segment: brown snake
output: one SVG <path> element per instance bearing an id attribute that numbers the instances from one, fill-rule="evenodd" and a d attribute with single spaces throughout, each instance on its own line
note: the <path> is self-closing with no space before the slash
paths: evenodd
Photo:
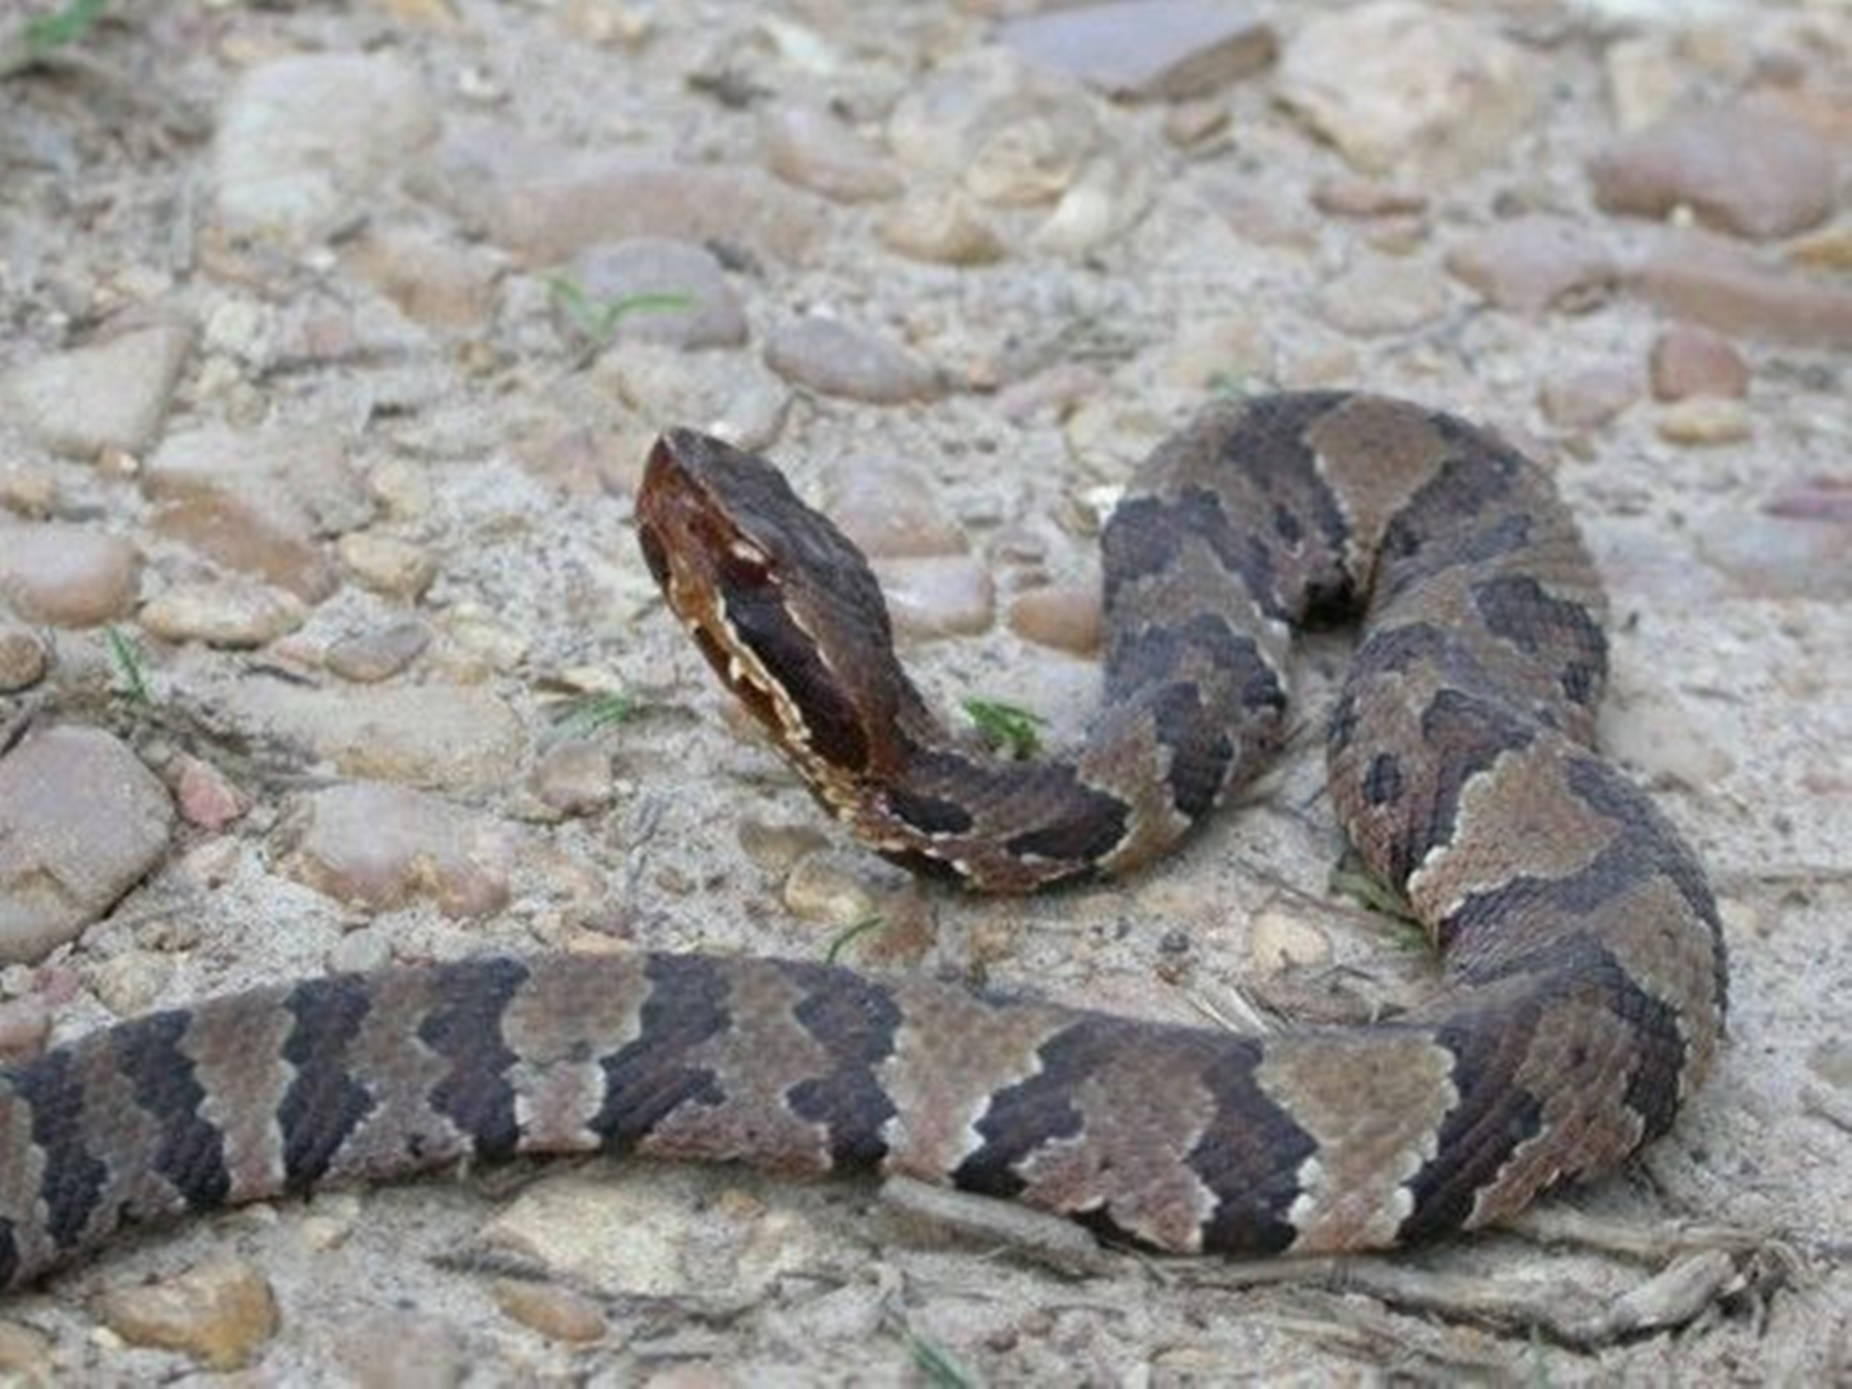
<path id="1" fill-rule="evenodd" d="M 1402 892 L 1442 953 L 1442 985 L 1415 1010 L 1369 1027 L 1310 1027 L 1264 1038 L 1148 1022 L 802 962 L 685 955 L 499 958 L 298 981 L 143 1017 L 54 1049 L 0 1075 L 0 1286 L 26 1282 L 132 1221 L 520 1152 L 611 1151 L 750 1163 L 796 1174 L 874 1167 L 1028 1202 L 1165 1251 L 1321 1251 L 1385 1246 L 1506 1217 L 1548 1186 L 1609 1170 L 1661 1132 L 1714 1061 L 1723 1019 L 1726 968 L 1716 910 L 1698 862 L 1654 805 L 1589 746 L 1606 663 L 1600 587 L 1569 515 L 1542 472 L 1497 438 L 1447 415 L 1366 395 L 1281 394 L 1211 408 L 1143 465 L 1104 533 L 1105 698 L 1082 747 L 1066 760 L 1010 764 L 967 753 L 939 727 L 895 661 L 881 593 L 860 554 L 765 462 L 684 429 L 657 442 L 638 501 L 638 533 L 650 566 L 702 649 L 834 813 L 883 854 L 1007 891 L 1144 864 L 1259 768 L 1282 737 L 1288 636 L 1305 622 L 1362 611 L 1362 640 L 1329 724 L 1329 779 L 1338 821 L 1376 875 Z"/>

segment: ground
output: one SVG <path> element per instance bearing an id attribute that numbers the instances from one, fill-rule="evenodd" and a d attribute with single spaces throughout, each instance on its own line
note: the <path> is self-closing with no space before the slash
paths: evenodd
<path id="1" fill-rule="evenodd" d="M 650 585 L 631 531 L 631 496 L 654 431 L 686 422 L 762 447 L 875 542 L 913 671 L 942 709 L 975 694 L 1036 710 L 1056 744 L 1082 724 L 1098 678 L 1084 639 L 1099 514 L 1146 448 L 1210 394 L 1279 386 L 1368 386 L 1487 421 L 1552 467 L 1610 588 L 1614 672 L 1600 737 L 1702 853 L 1721 902 L 1731 959 L 1730 1039 L 1719 1069 L 1667 1137 L 1614 1180 L 1548 1201 L 1536 1223 L 1387 1258 L 1281 1270 L 1068 1248 L 990 1211 L 921 1216 L 858 1182 L 801 1187 L 736 1173 L 586 1162 L 273 1204 L 133 1237 L 0 1309 L 0 1360 L 22 1380 L 527 1384 L 1426 1382 L 1852 1383 L 1852 862 L 1852 542 L 1846 494 L 1852 16 L 1844 6 L 1296 5 L 1221 51 L 1189 93 L 1063 71 L 1060 43 L 1001 17 L 1029 5 L 429 0 L 342 4 L 130 1 L 25 8 L 69 32 L 0 19 L 0 308 L 0 610 L 6 746 L 55 727 L 100 726 L 168 788 L 144 828 L 92 826 L 93 909 L 6 951 L 3 1039 L 15 1050 L 211 992 L 336 968 L 515 949 L 714 948 L 818 957 L 870 914 L 881 924 L 839 945 L 845 962 L 974 978 L 1146 1016 L 1278 1027 L 1277 1015 L 1353 1017 L 1418 989 L 1426 964 L 1407 929 L 1329 887 L 1341 849 L 1322 790 L 1321 726 L 1346 639 L 1321 635 L 1300 654 L 1300 731 L 1284 760 L 1166 864 L 1122 883 L 1018 903 L 913 884 L 850 843 L 732 713 Z M 1630 216 L 1664 171 L 1598 157 L 1693 103 L 1793 122 L 1707 138 L 1727 171 L 1673 172 L 1665 211 Z M 1127 71 L 1198 7 L 1162 3 L 1113 47 Z"/>

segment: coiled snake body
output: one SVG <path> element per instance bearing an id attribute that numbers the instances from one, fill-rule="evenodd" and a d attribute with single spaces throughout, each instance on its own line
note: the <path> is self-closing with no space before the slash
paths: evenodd
<path id="1" fill-rule="evenodd" d="M 1311 618 L 1363 609 L 1363 637 L 1329 725 L 1329 781 L 1339 822 L 1376 875 L 1401 890 L 1442 954 L 1443 984 L 1420 1009 L 1373 1026 L 1308 1028 L 1262 1039 L 1137 1020 L 795 961 L 678 955 L 504 958 L 304 980 L 147 1016 L 62 1046 L 0 1075 L 0 1287 L 28 1281 L 132 1221 L 520 1152 L 613 1151 L 744 1162 L 803 1175 L 868 1166 L 1022 1200 L 1165 1251 L 1323 1251 L 1387 1246 L 1508 1216 L 1548 1186 L 1608 1170 L 1661 1132 L 1712 1062 L 1722 1025 L 1725 969 L 1716 910 L 1698 862 L 1650 801 L 1589 747 L 1606 664 L 1600 588 L 1569 516 L 1542 473 L 1498 439 L 1447 415 L 1362 394 L 1302 392 L 1212 407 L 1146 462 L 1104 533 L 1105 699 L 1082 748 L 1066 761 L 1000 764 L 966 752 L 943 732 L 894 660 L 880 592 L 859 553 L 763 462 L 689 430 L 658 441 L 638 501 L 638 536 L 673 609 L 829 808 L 882 853 L 1005 891 L 1137 867 L 1165 848 L 1271 754 L 1282 735 L 1288 634 Z"/>

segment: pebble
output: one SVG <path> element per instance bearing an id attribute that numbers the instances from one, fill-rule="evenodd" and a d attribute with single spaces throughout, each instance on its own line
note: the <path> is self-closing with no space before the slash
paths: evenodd
<path id="1" fill-rule="evenodd" d="M 1527 125 L 1535 104 L 1534 59 L 1481 24 L 1456 13 L 1405 0 L 1370 0 L 1308 18 L 1286 47 L 1277 72 L 1276 95 L 1361 171 L 1378 174 L 1409 162 L 1434 173 L 1462 173 L 1507 154 L 1515 137 Z"/>
<path id="2" fill-rule="evenodd" d="M 1687 95 L 1688 66 L 1659 33 L 1622 36 L 1607 44 L 1602 56 L 1604 75 L 1617 126 L 1624 132 L 1636 131 L 1662 118 Z"/>
<path id="3" fill-rule="evenodd" d="M 87 459 L 112 448 L 137 456 L 155 443 L 167 414 L 174 388 L 191 349 L 192 328 L 181 321 L 167 321 L 121 334 L 109 340 L 27 362 L 0 376 L 0 408 L 27 434 L 50 451 Z"/>
<path id="4" fill-rule="evenodd" d="M 0 609 L 0 693 L 13 693 L 33 686 L 43 677 L 47 667 L 48 655 L 45 643 L 34 632 Z"/>
<path id="5" fill-rule="evenodd" d="M 278 1328 L 278 1310 L 269 1282 L 259 1268 L 243 1260 L 225 1258 L 201 1264 L 185 1272 L 150 1283 L 107 1288 L 97 1299 L 94 1312 L 102 1323 L 128 1343 L 185 1352 L 212 1371 L 226 1372 L 252 1363 Z"/>
<path id="6" fill-rule="evenodd" d="M 1500 222 L 1447 252 L 1446 269 L 1497 307 L 1532 316 L 1553 308 L 1576 312 L 1592 308 L 1611 294 L 1621 272 L 1603 237 L 1591 228 L 1565 218 L 1531 214 Z"/>
<path id="7" fill-rule="evenodd" d="M 227 692 L 227 704 L 236 717 L 253 722 L 273 736 L 304 741 L 345 776 L 404 783 L 437 790 L 476 792 L 505 786 L 518 775 L 527 749 L 526 731 L 504 699 L 480 686 L 434 683 L 405 686 L 345 686 L 310 689 L 274 681 L 248 681 Z"/>
<path id="8" fill-rule="evenodd" d="M 326 649 L 325 664 L 332 673 L 355 683 L 377 683 L 401 672 L 429 647 L 431 635 L 427 627 L 415 620 L 406 620 L 336 640 Z"/>
<path id="9" fill-rule="evenodd" d="M 1332 946 L 1326 931 L 1294 914 L 1276 907 L 1268 907 L 1256 912 L 1249 925 L 1249 951 L 1256 968 L 1264 972 L 1275 972 L 1290 967 L 1315 968 L 1330 962 Z"/>
<path id="10" fill-rule="evenodd" d="M 531 644 L 527 635 L 500 619 L 478 604 L 466 602 L 455 605 L 445 613 L 444 630 L 456 651 L 470 661 L 504 674 L 515 670 L 525 658 Z"/>
<path id="11" fill-rule="evenodd" d="M 1699 395 L 1677 400 L 1662 409 L 1655 422 L 1656 432 L 1666 441 L 1683 445 L 1732 443 L 1750 438 L 1754 430 L 1748 408 L 1741 400 Z"/>
<path id="12" fill-rule="evenodd" d="M 997 231 L 981 216 L 968 197 L 957 189 L 937 188 L 919 195 L 907 197 L 882 216 L 875 229 L 882 243 L 897 253 L 922 262 L 960 266 L 991 264 L 1003 258 L 1006 246 Z"/>
<path id="13" fill-rule="evenodd" d="M 1232 118 L 1226 103 L 1210 98 L 1200 98 L 1182 101 L 1166 109 L 1162 127 L 1166 140 L 1180 149 L 1189 149 L 1203 144 L 1226 130 Z"/>
<path id="14" fill-rule="evenodd" d="M 186 823 L 215 832 L 223 829 L 247 813 L 253 802 L 241 791 L 213 764 L 190 754 L 181 754 L 171 772 L 174 799 L 181 817 Z"/>
<path id="15" fill-rule="evenodd" d="M 837 527 L 869 557 L 891 558 L 963 554 L 970 548 L 963 530 L 941 510 L 932 480 L 905 464 L 870 458 L 853 458 L 835 466 L 825 480 L 823 509 Z"/>
<path id="16" fill-rule="evenodd" d="M 212 495 L 171 502 L 157 509 L 149 523 L 155 534 L 180 543 L 220 565 L 286 589 L 305 603 L 316 604 L 331 596 L 338 587 L 338 572 L 289 507 L 278 502 L 253 504 L 234 496 Z"/>
<path id="17" fill-rule="evenodd" d="M 95 962 L 84 971 L 85 981 L 90 990 L 107 1009 L 118 1018 L 134 1017 L 149 1011 L 171 980 L 174 964 L 172 955 L 137 949 L 130 949 Z"/>
<path id="18" fill-rule="evenodd" d="M 830 842 L 827 835 L 810 823 L 779 824 L 746 817 L 737 825 L 737 838 L 742 849 L 758 868 L 769 873 L 786 874 L 798 859 L 827 848 Z"/>
<path id="19" fill-rule="evenodd" d="M 213 153 L 215 229 L 225 240 L 271 240 L 286 246 L 308 246 L 329 236 L 368 211 L 370 193 L 436 138 L 440 122 L 435 102 L 412 67 L 389 53 L 326 52 L 283 56 L 247 69 L 234 85 L 219 115 Z"/>
<path id="20" fill-rule="evenodd" d="M 1321 178 L 1313 186 L 1310 196 L 1313 207 L 1329 215 L 1350 218 L 1372 218 L 1421 214 L 1427 210 L 1428 197 L 1417 190 L 1403 185 L 1349 175 Z"/>
<path id="21" fill-rule="evenodd" d="M 65 522 L 0 522 L 0 593 L 21 620 L 67 627 L 87 627 L 125 616 L 133 607 L 139 587 L 140 558 L 134 547 L 122 537 Z"/>
<path id="22" fill-rule="evenodd" d="M 53 1389 L 61 1381 L 52 1354 L 52 1341 L 44 1332 L 20 1322 L 0 1321 L 0 1377 L 18 1389 Z"/>
<path id="23" fill-rule="evenodd" d="M 309 609 L 290 592 L 242 579 L 203 581 L 176 584 L 142 606 L 137 618 L 143 628 L 162 639 L 175 642 L 198 641 L 221 648 L 246 649 L 262 646 L 302 626 Z"/>
<path id="24" fill-rule="evenodd" d="M 1852 290 L 1821 277 L 1786 269 L 1769 269 L 1745 254 L 1697 237 L 1674 237 L 1653 253 L 1643 266 L 1638 285 L 1645 298 L 1668 313 L 1734 337 L 1752 337 L 1806 347 L 1844 347 L 1852 343 Z"/>
<path id="25" fill-rule="evenodd" d="M 343 245 L 343 263 L 353 273 L 385 295 L 411 320 L 428 328 L 443 330 L 466 330 L 483 326 L 493 310 L 499 267 L 493 254 L 424 228 L 376 224 Z"/>
<path id="26" fill-rule="evenodd" d="M 1110 0 L 1008 20 L 1001 26 L 997 38 L 1027 62 L 1068 75 L 1114 97 L 1176 101 L 1198 97 L 1267 66 L 1275 57 L 1278 42 L 1270 26 L 1251 15 L 1199 0 Z"/>
<path id="27" fill-rule="evenodd" d="M 391 458 L 381 462 L 367 475 L 367 490 L 393 519 L 420 521 L 431 512 L 436 497 L 428 471 L 423 465 L 406 458 Z"/>
<path id="28" fill-rule="evenodd" d="M 35 963 L 102 915 L 163 857 L 172 831 L 173 811 L 166 788 L 124 743 L 99 729 L 72 725 L 50 727 L 31 733 L 0 760 L 0 963 Z"/>
<path id="29" fill-rule="evenodd" d="M 1758 239 L 1786 236 L 1816 226 L 1831 213 L 1836 189 L 1838 158 L 1825 138 L 1804 123 L 1749 104 L 1681 111 L 1618 140 L 1590 162 L 1589 171 L 1597 205 L 1607 211 L 1658 218 L 1686 206 L 1702 221 L 1720 230 Z"/>
<path id="30" fill-rule="evenodd" d="M 1592 429 L 1607 423 L 1640 397 L 1638 373 L 1631 367 L 1601 365 L 1576 369 L 1546 379 L 1539 391 L 1539 406 L 1545 418 L 1559 428 L 1578 430 Z"/>
<path id="31" fill-rule="evenodd" d="M 414 601 L 423 595 L 437 575 L 436 559 L 420 545 L 392 536 L 366 531 L 344 534 L 337 544 L 338 556 L 345 571 L 362 586 L 385 596 L 405 601 Z"/>
<path id="32" fill-rule="evenodd" d="M 600 742 L 586 739 L 569 739 L 548 750 L 536 762 L 529 775 L 529 787 L 542 804 L 558 814 L 568 816 L 586 816 L 598 814 L 609 808 L 615 799 L 611 754 Z"/>
<path id="33" fill-rule="evenodd" d="M 42 1052 L 51 1030 L 51 1011 L 46 999 L 37 993 L 0 1002 L 0 1060 L 12 1065 L 29 1059 Z"/>
<path id="34" fill-rule="evenodd" d="M 1750 375 L 1748 365 L 1727 338 L 1696 325 L 1675 324 L 1662 331 L 1654 341 L 1648 361 L 1653 395 L 1663 402 L 1693 396 L 1742 397 L 1747 394 Z"/>
<path id="35" fill-rule="evenodd" d="M 29 518 L 42 518 L 51 514 L 59 504 L 58 477 L 51 469 L 26 460 L 0 459 L 0 508 L 19 516 Z"/>
<path id="36" fill-rule="evenodd" d="M 1757 599 L 1790 598 L 1838 602 L 1852 601 L 1852 567 L 1845 558 L 1852 550 L 1852 524 L 1815 519 L 1797 519 L 1742 511 L 1732 508 L 1713 513 L 1692 527 L 1694 542 L 1708 564 L 1728 577 L 1743 595 Z"/>
<path id="37" fill-rule="evenodd" d="M 1153 179 L 1146 163 L 1129 157 L 1103 156 L 1091 162 L 1060 198 L 1052 212 L 1035 231 L 1030 241 L 1034 250 L 1078 257 L 1117 237 L 1137 221 L 1150 203 Z"/>
<path id="38" fill-rule="evenodd" d="M 720 240 L 778 262 L 803 263 L 824 243 L 827 204 L 752 167 L 666 164 L 628 152 L 585 151 L 535 142 L 496 122 L 450 121 L 433 159 L 426 191 L 469 224 L 486 226 L 494 242 L 532 265 L 556 265 L 590 244 L 651 235 L 696 243 Z"/>
<path id="39" fill-rule="evenodd" d="M 845 928 L 867 921 L 876 914 L 875 897 L 853 872 L 845 869 L 833 853 L 826 850 L 805 855 L 793 863 L 782 884 L 781 899 L 788 911 L 799 920 Z"/>
<path id="40" fill-rule="evenodd" d="M 995 615 L 995 587 L 989 571 L 980 561 L 964 555 L 926 556 L 877 560 L 871 565 L 881 586 L 897 636 L 920 640 L 983 632 L 991 626 Z"/>
<path id="41" fill-rule="evenodd" d="M 341 1363 L 356 1389 L 458 1389 L 474 1378 L 472 1371 L 482 1363 L 481 1351 L 469 1343 L 460 1323 L 399 1308 L 366 1315 L 336 1329 L 336 1347 Z"/>
<path id="42" fill-rule="evenodd" d="M 1798 266 L 1835 271 L 1852 271 L 1852 223 L 1825 228 L 1818 232 L 1791 242 L 1786 249 L 1787 260 Z M 0 493 L 4 492 L 4 484 L 0 482 Z"/>
<path id="43" fill-rule="evenodd" d="M 491 1283 L 491 1293 L 500 1309 L 511 1318 L 554 1340 L 570 1343 L 584 1343 L 602 1339 L 608 1328 L 602 1310 L 590 1298 L 553 1284 L 502 1278 Z"/>
<path id="44" fill-rule="evenodd" d="M 738 346 L 747 340 L 748 326 L 742 304 L 715 255 L 699 244 L 659 237 L 640 237 L 588 246 L 573 257 L 564 273 L 574 292 L 553 294 L 555 321 L 566 340 L 601 348 L 618 339 L 656 342 L 683 349 Z M 676 296 L 687 302 L 675 307 L 649 305 L 644 296 Z M 623 310 L 628 301 L 645 305 L 633 311 Z"/>
<path id="45" fill-rule="evenodd" d="M 615 388 L 654 429 L 682 423 L 716 435 L 750 451 L 771 445 L 781 431 L 791 400 L 790 388 L 756 359 L 732 355 L 684 353 L 653 344 L 623 344 L 601 357 L 599 367 L 615 374 Z M 640 470 L 646 451 L 640 447 L 625 459 L 625 465 Z"/>
<path id="46" fill-rule="evenodd" d="M 895 404 L 929 399 L 940 393 L 938 377 L 928 365 L 888 339 L 816 314 L 784 318 L 771 330 L 763 353 L 767 366 L 791 384 L 823 394 L 878 404 Z"/>
<path id="47" fill-rule="evenodd" d="M 1373 256 L 1361 259 L 1321 288 L 1316 300 L 1316 312 L 1329 325 L 1353 336 L 1370 337 L 1413 331 L 1445 314 L 1451 301 L 1444 281 L 1425 267 Z"/>
<path id="48" fill-rule="evenodd" d="M 1102 638 L 1101 596 L 1098 585 L 1065 584 L 1031 589 L 1014 596 L 1008 609 L 1007 622 L 1012 631 L 1025 640 L 1084 656 L 1093 654 L 1099 649 Z"/>
<path id="49" fill-rule="evenodd" d="M 496 821 L 423 792 L 379 783 L 352 783 L 326 788 L 307 797 L 299 821 L 288 830 L 292 843 L 284 865 L 292 877 L 331 897 L 378 911 L 397 909 L 420 897 L 431 897 L 445 915 L 458 918 L 488 915 L 502 909 L 509 899 L 510 836 Z"/>
<path id="50" fill-rule="evenodd" d="M 773 106 L 762 115 L 760 125 L 761 152 L 767 167 L 783 180 L 839 202 L 850 203 L 894 198 L 904 189 L 901 178 L 870 145 L 827 108 L 807 101 Z"/>

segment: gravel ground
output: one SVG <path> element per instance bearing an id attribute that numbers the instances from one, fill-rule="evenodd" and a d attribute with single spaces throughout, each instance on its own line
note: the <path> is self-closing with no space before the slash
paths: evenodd
<path id="1" fill-rule="evenodd" d="M 32 0 L 0 22 L 0 1051 L 17 1056 L 118 1018 L 261 980 L 500 949 L 710 948 L 821 956 L 849 925 L 879 915 L 843 952 L 873 969 L 943 971 L 1156 1017 L 1360 1016 L 1418 988 L 1424 961 L 1327 881 L 1338 856 L 1315 734 L 1346 647 L 1320 636 L 1303 655 L 1304 731 L 1282 766 L 1157 872 L 1056 900 L 993 903 L 916 885 L 845 841 L 719 696 L 656 598 L 631 534 L 631 493 L 656 430 L 691 423 L 769 452 L 873 554 L 921 685 L 947 708 L 973 694 L 1027 706 L 1069 736 L 1094 699 L 1098 520 L 1141 454 L 1209 395 L 1270 386 L 1369 386 L 1487 421 L 1552 465 L 1614 597 L 1614 677 L 1601 737 L 1706 856 L 1733 951 L 1731 1047 L 1676 1131 L 1616 1180 L 1554 1200 L 1526 1227 L 1392 1258 L 1284 1271 L 1106 1253 L 986 1207 L 932 1212 L 852 1182 L 798 1188 L 734 1173 L 582 1162 L 261 1206 L 129 1240 L 0 1309 L 0 1366 L 19 1383 L 625 1384 L 1379 1381 L 1852 1383 L 1852 892 L 1852 411 L 1852 10 L 1842 3 L 1233 5 L 1181 0 L 1054 10 L 1017 2 L 478 0 L 108 0 L 100 17 Z"/>

